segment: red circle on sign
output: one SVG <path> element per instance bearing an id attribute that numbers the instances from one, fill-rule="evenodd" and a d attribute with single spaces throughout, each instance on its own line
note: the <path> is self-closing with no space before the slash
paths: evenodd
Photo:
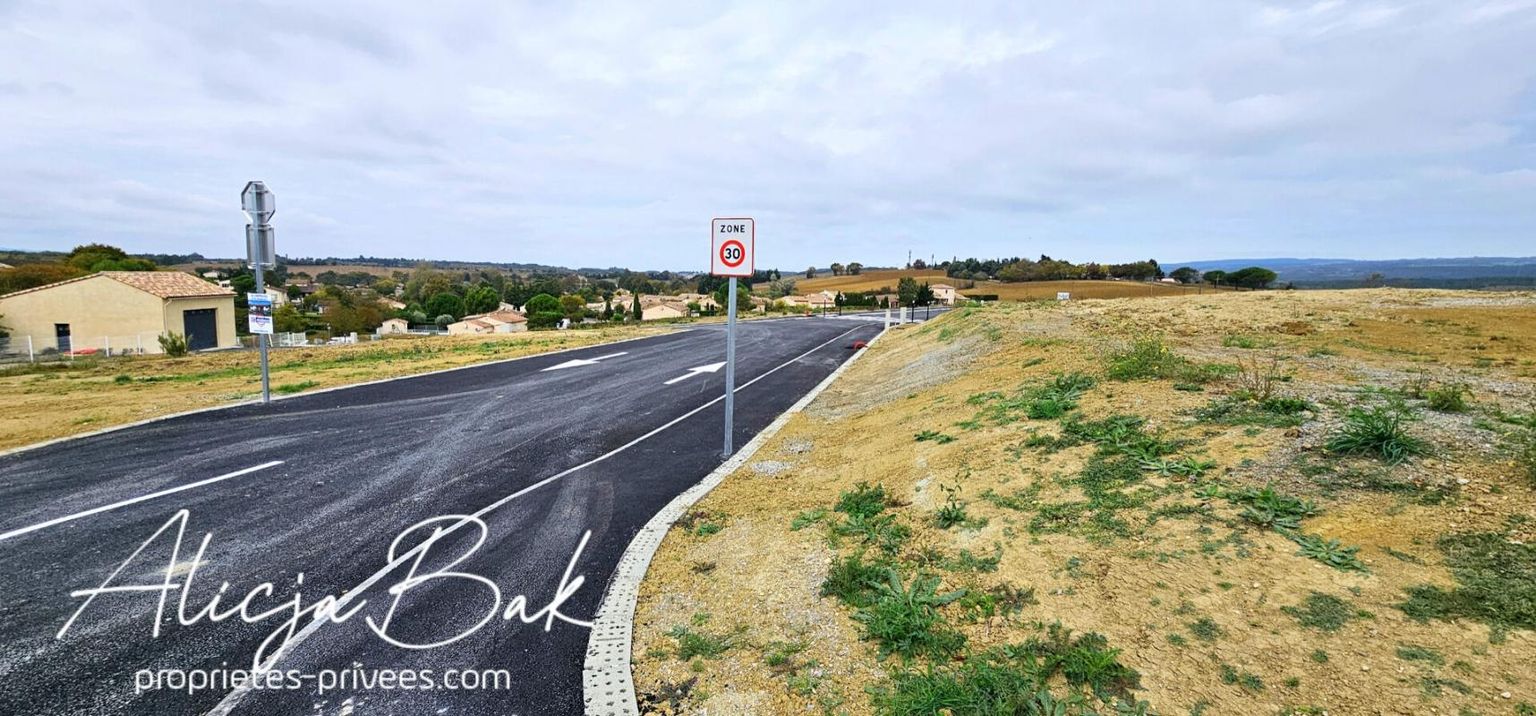
<path id="1" fill-rule="evenodd" d="M 726 241 L 721 244 L 719 252 L 719 256 L 722 262 L 728 267 L 734 268 L 740 266 L 744 261 L 747 254 L 743 245 L 740 241 L 732 239 Z"/>

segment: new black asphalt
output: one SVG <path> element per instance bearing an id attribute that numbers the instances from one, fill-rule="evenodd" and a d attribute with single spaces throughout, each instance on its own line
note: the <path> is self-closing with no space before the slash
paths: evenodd
<path id="1" fill-rule="evenodd" d="M 240 713 L 580 714 L 582 657 L 590 630 L 571 621 L 590 621 L 623 549 L 655 511 L 721 464 L 722 372 L 664 382 L 724 358 L 724 327 L 708 326 L 668 335 L 179 417 L 0 457 L 0 535 L 281 459 L 283 464 L 0 539 L 0 714 Z M 851 342 L 876 335 L 878 324 L 816 318 L 742 322 L 738 341 L 735 443 L 743 444 L 852 355 Z M 274 667 L 277 672 L 377 678 L 377 670 L 430 670 L 438 688 L 340 688 L 321 695 L 312 680 L 295 689 L 145 689 L 154 670 L 248 670 L 259 645 L 286 619 L 195 618 L 226 583 L 217 611 L 228 611 L 263 583 L 246 614 L 348 593 L 350 618 L 298 632 Z M 388 590 L 406 579 L 415 558 L 384 572 L 391 544 L 406 528 L 436 516 L 480 514 L 485 528 L 466 522 L 422 552 L 414 574 L 459 573 L 420 580 L 397 596 Z M 453 670 L 505 669 L 511 677 L 506 689 L 446 690 L 443 680 Z M 86 599 L 70 593 L 104 584 L 173 587 L 169 590 L 101 593 L 57 636 Z M 177 620 L 181 589 L 205 532 L 212 536 L 186 595 L 188 626 Z M 583 582 L 562 602 L 556 595 L 566 571 Z M 172 559 L 179 510 L 187 510 L 180 552 Z M 424 542 L 429 530 L 403 538 L 398 554 Z M 153 635 L 161 591 L 167 596 L 158 637 Z M 546 371 L 576 358 L 598 362 Z M 559 614 L 540 613 L 553 601 Z"/>

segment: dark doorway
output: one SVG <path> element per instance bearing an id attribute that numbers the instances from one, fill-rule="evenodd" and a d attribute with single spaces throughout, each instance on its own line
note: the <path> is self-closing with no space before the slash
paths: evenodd
<path id="1" fill-rule="evenodd" d="M 203 350 L 217 347 L 217 332 L 216 309 L 196 309 L 183 311 L 183 321 L 188 350 Z"/>
<path id="2" fill-rule="evenodd" d="M 72 350 L 71 331 L 69 324 L 55 324 L 55 334 L 57 347 L 60 352 L 67 353 Z"/>

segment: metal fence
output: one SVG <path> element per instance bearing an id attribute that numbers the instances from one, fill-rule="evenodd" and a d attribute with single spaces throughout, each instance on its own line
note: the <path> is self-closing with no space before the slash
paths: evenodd
<path id="1" fill-rule="evenodd" d="M 161 352 L 157 334 L 145 334 L 110 336 L 70 336 L 66 337 L 15 335 L 0 338 L 0 364 L 74 360 L 78 357 L 97 356 L 119 356 Z"/>

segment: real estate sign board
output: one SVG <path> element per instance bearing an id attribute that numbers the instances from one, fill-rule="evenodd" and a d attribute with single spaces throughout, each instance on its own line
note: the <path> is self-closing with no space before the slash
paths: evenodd
<path id="1" fill-rule="evenodd" d="M 250 333 L 269 335 L 273 334 L 273 303 L 271 298 L 268 294 L 260 292 L 251 292 L 247 294 L 248 308 L 248 328 Z"/>

